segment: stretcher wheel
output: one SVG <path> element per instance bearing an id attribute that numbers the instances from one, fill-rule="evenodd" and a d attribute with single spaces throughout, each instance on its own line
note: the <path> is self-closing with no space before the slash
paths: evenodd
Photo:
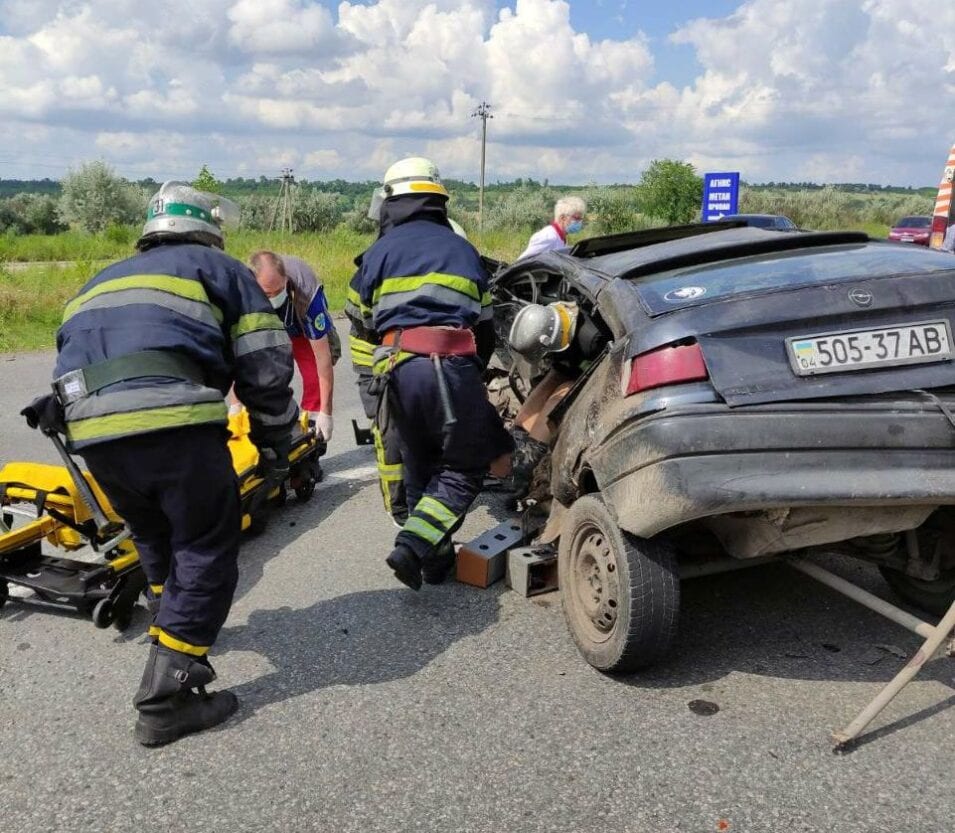
<path id="1" fill-rule="evenodd" d="M 130 626 L 132 618 L 132 609 L 130 608 L 121 612 L 116 612 L 111 623 L 117 631 L 125 631 Z"/>
<path id="2" fill-rule="evenodd" d="M 112 601 L 108 598 L 104 598 L 97 602 L 93 608 L 91 616 L 94 626 L 100 629 L 106 629 L 113 621 L 113 609 Z"/>
<path id="3" fill-rule="evenodd" d="M 0 581 L 0 608 L 2 608 L 9 599 L 9 587 L 7 581 Z"/>
<path id="4" fill-rule="evenodd" d="M 305 477 L 300 484 L 294 487 L 294 491 L 297 498 L 303 502 L 309 501 L 315 491 L 316 481 L 310 477 Z"/>
<path id="5" fill-rule="evenodd" d="M 268 512 L 261 510 L 250 515 L 250 521 L 247 532 L 251 536 L 258 536 L 265 532 L 268 525 Z"/>

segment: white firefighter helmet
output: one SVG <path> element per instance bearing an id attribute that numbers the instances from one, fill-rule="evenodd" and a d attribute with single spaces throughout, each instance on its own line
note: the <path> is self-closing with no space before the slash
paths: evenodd
<path id="1" fill-rule="evenodd" d="M 513 320 L 508 339 L 512 348 L 531 362 L 540 361 L 546 354 L 564 351 L 570 346 L 575 333 L 578 315 L 577 304 L 562 302 L 555 302 L 547 305 L 528 304 L 519 311 Z"/>
<path id="2" fill-rule="evenodd" d="M 450 196 L 441 182 L 438 169 L 434 162 L 424 157 L 409 157 L 396 162 L 387 169 L 383 181 L 383 190 L 386 198 L 404 195 L 414 195 L 437 194 L 446 198 Z"/>
<path id="3" fill-rule="evenodd" d="M 197 190 L 187 183 L 175 181 L 166 181 L 151 199 L 148 206 L 146 220 L 141 237 L 137 243 L 138 249 L 146 248 L 150 243 L 181 238 L 221 248 L 225 247 L 221 225 L 238 225 L 238 207 L 230 201 L 217 195 Z"/>

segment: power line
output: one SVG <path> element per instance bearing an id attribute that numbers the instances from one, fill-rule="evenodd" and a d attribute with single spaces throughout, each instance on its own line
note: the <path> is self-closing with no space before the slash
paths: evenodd
<path id="1" fill-rule="evenodd" d="M 493 118 L 490 111 L 492 106 L 483 99 L 481 103 L 471 115 L 472 118 L 476 117 L 482 119 L 482 133 L 481 156 L 479 203 L 479 227 L 483 229 L 483 211 L 484 197 L 487 126 L 488 119 Z"/>
<path id="2" fill-rule="evenodd" d="M 277 214 L 281 214 L 279 230 L 283 232 L 287 229 L 290 234 L 293 230 L 293 197 L 292 188 L 296 182 L 291 168 L 282 168 L 281 177 L 282 182 L 280 192 L 275 204 L 268 231 L 274 230 Z"/>

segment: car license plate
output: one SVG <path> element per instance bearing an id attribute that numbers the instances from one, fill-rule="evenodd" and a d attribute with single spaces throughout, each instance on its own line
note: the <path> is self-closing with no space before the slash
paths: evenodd
<path id="1" fill-rule="evenodd" d="M 790 361 L 796 375 L 812 375 L 900 365 L 951 360 L 953 351 L 951 331 L 947 320 L 900 325 L 893 327 L 820 334 L 786 339 Z"/>
<path id="2" fill-rule="evenodd" d="M 901 234 L 900 240 L 904 242 L 913 242 L 915 238 L 911 235 L 907 235 L 903 234 L 902 236 Z"/>

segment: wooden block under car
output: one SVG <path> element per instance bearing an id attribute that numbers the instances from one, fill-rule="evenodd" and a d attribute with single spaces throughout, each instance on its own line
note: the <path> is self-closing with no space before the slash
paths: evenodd
<path id="1" fill-rule="evenodd" d="M 504 577 L 506 570 L 506 557 L 508 549 L 522 543 L 526 533 L 519 517 L 501 523 L 460 547 L 457 554 L 456 578 L 460 582 L 482 588 L 487 587 Z"/>
<path id="2" fill-rule="evenodd" d="M 551 545 L 537 545 L 539 546 L 515 547 L 508 552 L 507 563 L 507 585 L 523 596 L 527 597 L 558 590 L 557 550 Z"/>

